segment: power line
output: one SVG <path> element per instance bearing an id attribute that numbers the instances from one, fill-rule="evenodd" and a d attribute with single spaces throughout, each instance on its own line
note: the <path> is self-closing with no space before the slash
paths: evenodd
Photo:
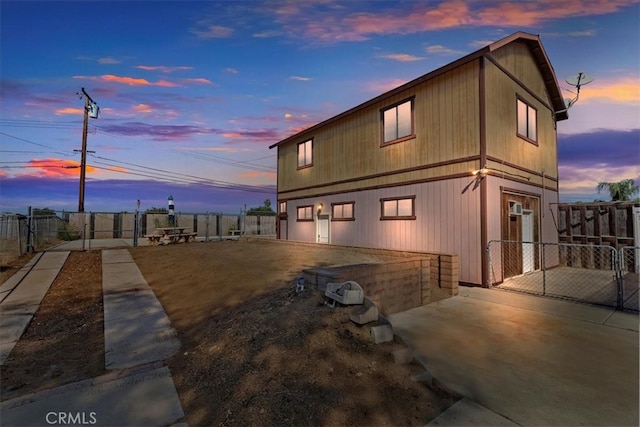
<path id="1" fill-rule="evenodd" d="M 265 187 L 246 184 L 239 184 L 226 181 L 216 180 L 190 175 L 172 172 L 159 169 L 142 166 L 129 163 L 116 161 L 118 163 L 136 166 L 143 169 L 133 169 L 135 172 L 144 173 L 144 176 L 156 179 L 162 179 L 185 183 L 212 185 L 224 188 L 230 188 L 251 191 L 258 189 L 258 190 L 262 191 Z M 103 162 L 97 161 L 94 163 L 110 166 L 119 166 Z M 125 173 L 129 171 L 123 171 L 119 169 L 113 169 L 116 171 Z M 144 169 L 146 169 L 157 173 L 151 174 Z"/>
<path id="2" fill-rule="evenodd" d="M 97 169 L 120 173 L 137 176 L 152 178 L 163 181 L 172 183 L 191 184 L 198 184 L 223 189 L 237 190 L 240 191 L 261 193 L 268 194 L 273 194 L 274 190 L 265 187 L 236 184 L 224 185 L 222 181 L 206 180 L 196 181 L 187 179 L 163 177 L 142 173 L 126 171 L 119 169 L 91 165 L 87 165 Z"/>
<path id="3" fill-rule="evenodd" d="M 43 144 L 38 143 L 22 138 L 12 135 L 8 134 L 4 132 L 0 132 L 0 135 L 3 135 L 14 139 L 34 145 L 53 150 L 54 153 L 60 154 L 66 156 L 69 154 L 60 151 L 59 152 L 57 148 Z"/>
<path id="4" fill-rule="evenodd" d="M 276 168 L 262 165 L 254 164 L 247 161 L 243 161 L 230 159 L 206 153 L 200 153 L 186 152 L 182 150 L 172 149 L 172 151 L 175 151 L 183 155 L 202 160 L 238 167 L 259 171 L 264 172 L 275 172 Z"/>

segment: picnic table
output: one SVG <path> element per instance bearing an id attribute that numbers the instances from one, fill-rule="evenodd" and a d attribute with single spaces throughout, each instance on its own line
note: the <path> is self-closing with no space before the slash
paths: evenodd
<path id="1" fill-rule="evenodd" d="M 182 242 L 186 243 L 195 241 L 196 232 L 184 232 L 188 228 L 175 226 L 176 227 L 162 227 L 156 228 L 153 234 L 145 235 L 151 245 L 178 243 Z"/>

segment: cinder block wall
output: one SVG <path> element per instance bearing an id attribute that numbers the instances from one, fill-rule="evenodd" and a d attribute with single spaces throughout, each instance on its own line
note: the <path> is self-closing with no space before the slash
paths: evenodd
<path id="1" fill-rule="evenodd" d="M 306 270 L 302 273 L 306 282 L 324 289 L 329 282 L 342 282 L 353 279 L 363 287 L 366 296 L 373 300 L 382 312 L 387 315 L 419 306 L 450 296 L 459 295 L 459 259 L 457 254 L 429 253 L 421 253 L 368 248 L 358 248 L 360 252 L 389 256 L 389 261 L 372 264 L 363 264 Z M 295 242 L 302 246 L 315 244 Z M 420 262 L 421 267 L 415 263 Z"/>
<path id="2" fill-rule="evenodd" d="M 430 269 L 431 261 L 427 258 L 417 258 L 408 260 L 378 264 L 362 264 L 336 269 L 330 280 L 336 282 L 355 281 L 363 287 L 365 295 L 375 303 L 383 314 L 387 315 L 417 307 L 430 302 Z"/>

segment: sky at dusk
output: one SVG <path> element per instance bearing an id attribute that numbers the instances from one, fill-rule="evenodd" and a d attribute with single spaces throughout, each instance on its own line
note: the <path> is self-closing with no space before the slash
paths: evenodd
<path id="1" fill-rule="evenodd" d="M 133 211 L 139 199 L 142 209 L 165 207 L 170 194 L 174 197 L 177 211 L 237 213 L 244 207 L 260 206 L 265 199 L 276 200 L 276 151 L 267 148 L 280 140 L 438 68 L 519 30 L 540 35 L 565 98 L 573 97 L 565 80 L 583 71 L 595 79 L 581 90 L 580 99 L 569 111 L 569 119 L 558 123 L 560 198 L 563 202 L 609 200 L 609 195 L 596 193 L 597 182 L 631 178 L 640 184 L 640 5 L 638 0 L 440 1 L 144 1 L 2 1 L 0 8 L 0 212 L 26 212 L 27 207 L 77 210 L 79 170 L 84 101 L 78 94 L 83 87 L 100 108 L 99 118 L 89 120 L 85 211 Z"/>

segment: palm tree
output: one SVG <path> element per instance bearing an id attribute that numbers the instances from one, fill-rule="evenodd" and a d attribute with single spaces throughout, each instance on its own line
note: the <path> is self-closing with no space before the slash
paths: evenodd
<path id="1" fill-rule="evenodd" d="M 618 182 L 600 182 L 597 187 L 598 194 L 605 188 L 608 188 L 612 199 L 612 201 L 630 201 L 632 196 L 639 191 L 640 187 L 638 186 L 634 186 L 634 179 L 625 179 Z"/>

